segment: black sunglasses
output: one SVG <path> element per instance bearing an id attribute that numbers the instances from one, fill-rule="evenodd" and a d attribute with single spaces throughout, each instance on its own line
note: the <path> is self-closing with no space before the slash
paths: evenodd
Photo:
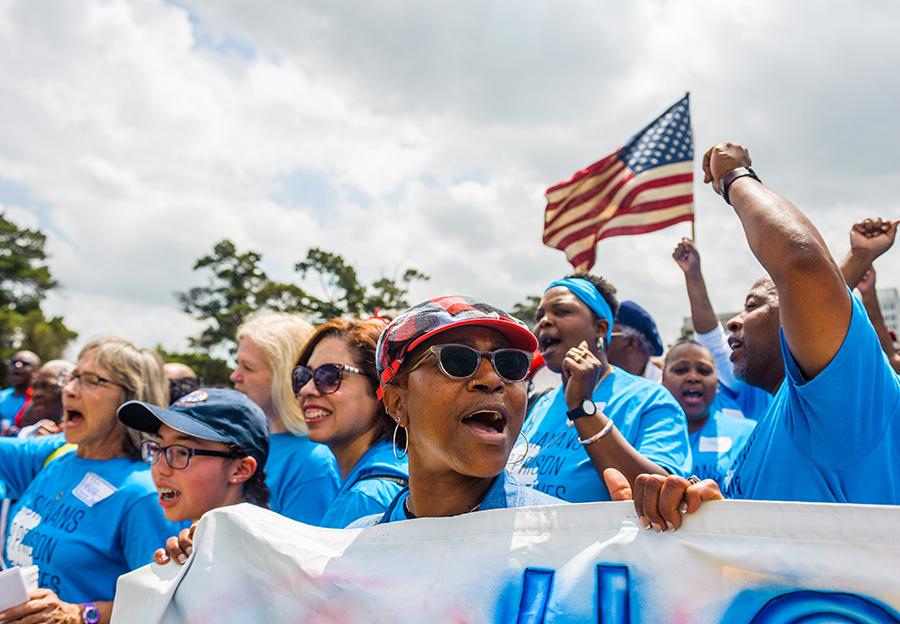
<path id="1" fill-rule="evenodd" d="M 533 354 L 523 350 L 508 348 L 503 348 L 492 351 L 480 351 L 468 346 L 459 344 L 445 344 L 432 346 L 409 367 L 407 371 L 412 371 L 423 363 L 430 356 L 436 356 L 438 367 L 443 374 L 452 379 L 459 380 L 469 379 L 475 375 L 482 357 L 489 357 L 495 371 L 502 380 L 509 383 L 524 381 L 529 373 Z"/>
<path id="2" fill-rule="evenodd" d="M 143 440 L 140 446 L 142 458 L 148 464 L 155 465 L 164 454 L 169 467 L 178 470 L 187 469 L 193 456 L 205 456 L 231 458 L 236 458 L 244 456 L 234 451 L 228 452 L 197 449 L 178 444 L 162 447 L 157 442 L 150 440 Z"/>
<path id="3" fill-rule="evenodd" d="M 304 365 L 297 365 L 292 372 L 292 389 L 295 395 L 299 394 L 301 389 L 312 379 L 316 389 L 321 395 L 335 393 L 340 387 L 344 372 L 363 375 L 364 373 L 361 369 L 345 364 L 328 363 L 312 369 Z"/>

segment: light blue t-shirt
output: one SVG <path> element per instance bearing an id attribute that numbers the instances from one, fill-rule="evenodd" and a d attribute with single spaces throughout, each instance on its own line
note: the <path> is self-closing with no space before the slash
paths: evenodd
<path id="1" fill-rule="evenodd" d="M 702 479 L 713 479 L 722 487 L 727 472 L 734 460 L 746 444 L 756 425 L 756 421 L 733 415 L 721 410 L 714 411 L 711 406 L 709 418 L 701 429 L 689 435 L 693 462 L 692 473 Z"/>
<path id="2" fill-rule="evenodd" d="M 522 485 L 511 475 L 507 471 L 503 472 L 497 476 L 476 511 L 484 511 L 494 509 L 500 509 L 559 504 L 564 501 Z M 405 488 L 394 500 L 378 522 L 379 524 L 412 519 L 407 515 L 404 504 L 409 495 L 409 490 Z"/>
<path id="3" fill-rule="evenodd" d="M 8 387 L 0 391 L 0 422 L 7 426 L 13 424 L 16 416 L 26 401 L 26 395 L 14 395 L 15 387 Z"/>
<path id="4" fill-rule="evenodd" d="M 509 469 L 522 484 L 569 502 L 610 501 L 609 492 L 593 465 L 585 449 L 579 442 L 576 427 L 568 425 L 564 388 L 560 386 L 537 401 L 523 427 L 523 434 L 529 441 L 527 456 L 522 462 L 514 463 L 526 452 L 523 443 L 512 450 Z M 692 465 L 685 416 L 679 404 L 663 386 L 612 366 L 611 371 L 600 383 L 593 395 L 594 402 L 614 423 L 621 434 L 641 455 L 672 473 L 687 476 Z"/>
<path id="5" fill-rule="evenodd" d="M 288 433 L 270 434 L 270 450 L 266 465 L 266 483 L 271 493 L 270 509 L 291 519 L 311 525 L 319 525 L 325 513 L 338 491 L 340 480 L 336 462 L 330 450 L 324 445 L 312 442 L 305 436 L 298 436 Z"/>
<path id="6" fill-rule="evenodd" d="M 43 467 L 44 463 L 50 455 L 66 443 L 63 433 L 26 439 L 20 438 L 4 437 L 0 438 L 0 484 L 4 489 L 4 494 L 0 498 L 6 498 L 15 499 L 19 498 Z M 0 531 L 6 528 L 0 526 Z"/>
<path id="7" fill-rule="evenodd" d="M 398 493 L 408 485 L 408 470 L 406 458 L 400 460 L 396 459 L 391 442 L 382 440 L 367 450 L 347 476 L 321 522 L 321 526 L 329 528 L 344 528 L 358 519 L 373 514 L 383 514 Z"/>
<path id="8" fill-rule="evenodd" d="M 765 414 L 773 400 L 773 396 L 767 391 L 738 380 L 734 389 L 720 384 L 719 391 L 711 408 L 727 408 L 739 410 L 745 418 L 757 420 Z"/>
<path id="9" fill-rule="evenodd" d="M 852 296 L 852 317 L 844 342 L 828 366 L 813 379 L 805 380 L 790 352 L 783 334 L 780 341 L 787 374 L 769 409 L 761 419 L 726 479 L 725 497 L 743 499 L 877 504 L 899 504 L 900 497 L 900 381 L 888 363 L 861 303 Z"/>
<path id="10" fill-rule="evenodd" d="M 114 598 L 116 581 L 120 575 L 151 562 L 153 553 L 187 524 L 171 523 L 165 519 L 147 464 L 133 459 L 88 460 L 69 453 L 39 470 L 11 510 L 4 555 L 6 565 L 37 565 L 39 569 L 39 586 L 53 590 L 65 602 L 110 601 Z M 18 463 L 8 447 L 0 455 L 0 473 L 7 478 L 10 464 Z M 30 449 L 21 456 L 27 467 L 36 465 L 36 454 Z M 43 442 L 39 439 L 25 442 Z"/>

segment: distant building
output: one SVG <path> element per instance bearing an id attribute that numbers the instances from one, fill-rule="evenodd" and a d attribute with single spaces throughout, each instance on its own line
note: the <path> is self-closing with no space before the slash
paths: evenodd
<path id="1" fill-rule="evenodd" d="M 683 340 L 693 338 L 694 331 L 691 316 L 683 317 L 683 322 L 680 335 L 678 340 Z M 727 312 L 729 313 L 718 314 L 717 317 L 723 327 L 724 327 L 728 320 L 729 320 L 738 314 L 738 312 Z"/>
<path id="2" fill-rule="evenodd" d="M 877 289 L 877 296 L 879 301 L 881 312 L 887 327 L 897 333 L 900 333 L 900 299 L 897 288 L 888 288 L 884 289 Z"/>

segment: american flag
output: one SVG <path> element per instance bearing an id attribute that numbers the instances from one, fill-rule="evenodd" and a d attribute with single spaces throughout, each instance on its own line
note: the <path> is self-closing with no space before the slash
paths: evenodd
<path id="1" fill-rule="evenodd" d="M 545 193 L 547 200 L 543 238 L 544 244 L 563 251 L 576 271 L 588 271 L 595 263 L 595 245 L 605 237 L 648 233 L 683 221 L 693 221 L 693 146 L 688 93 L 683 98 L 631 138 L 625 146 L 603 159 L 576 173 L 571 179 L 552 186 Z"/>

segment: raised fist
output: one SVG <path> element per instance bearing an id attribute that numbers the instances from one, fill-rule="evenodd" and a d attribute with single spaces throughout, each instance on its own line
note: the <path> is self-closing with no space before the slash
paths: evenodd
<path id="1" fill-rule="evenodd" d="M 850 232 L 851 253 L 862 255 L 872 261 L 890 248 L 894 243 L 900 219 L 896 220 L 887 220 L 867 218 L 854 224 Z"/>
<path id="2" fill-rule="evenodd" d="M 725 173 L 739 167 L 750 167 L 751 161 L 748 150 L 740 145 L 729 143 L 723 143 L 710 148 L 705 154 L 703 160 L 704 183 L 712 183 L 714 190 L 721 195 L 720 180 Z"/>

